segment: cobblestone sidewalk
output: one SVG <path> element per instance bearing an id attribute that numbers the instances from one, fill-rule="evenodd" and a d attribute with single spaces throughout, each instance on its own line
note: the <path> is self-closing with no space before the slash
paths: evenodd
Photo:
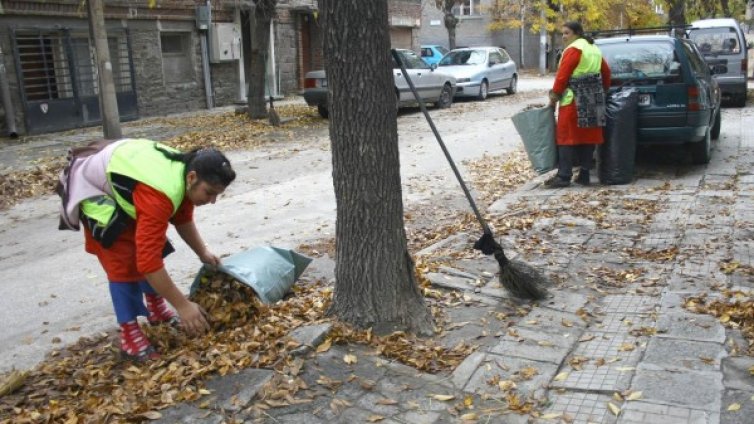
<path id="1" fill-rule="evenodd" d="M 684 298 L 704 293 L 714 298 L 722 288 L 753 289 L 752 276 L 741 273 L 723 274 L 719 265 L 728 259 L 752 266 L 754 223 L 754 133 L 742 129 L 754 126 L 754 116 L 741 116 L 741 127 L 730 129 L 715 149 L 712 163 L 705 167 L 679 166 L 649 159 L 641 164 L 634 185 L 543 190 L 540 179 L 502 199 L 490 209 L 492 215 L 524 210 L 508 231 L 498 228 L 507 244 L 560 281 L 551 298 L 535 305 L 518 305 L 509 299 L 494 278 L 496 263 L 489 258 L 458 255 L 469 250 L 474 235 L 457 234 L 419 254 L 446 261 L 446 265 L 428 277 L 439 289 L 463 291 L 465 302 L 447 311 L 451 323 L 441 340 L 449 346 L 462 340 L 479 345 L 452 373 L 432 375 L 387 360 L 362 346 L 334 346 L 325 353 L 307 355 L 301 375 L 307 384 L 310 402 L 266 409 L 263 415 L 248 413 L 257 389 L 272 377 L 272 371 L 254 370 L 214 383 L 217 400 L 208 410 L 187 404 L 165 412 L 162 422 L 221 422 L 230 420 L 279 423 L 442 423 L 457 422 L 552 423 L 748 423 L 754 415 L 754 379 L 747 369 L 754 364 L 752 357 L 731 355 L 749 346 L 736 330 L 727 330 L 713 317 L 689 312 L 682 307 Z M 297 336 L 302 343 L 316 346 L 329 330 L 326 326 L 302 330 Z M 537 414 L 520 414 L 510 411 L 528 400 Z M 345 364 L 342 358 L 348 353 L 357 356 L 357 363 Z"/>

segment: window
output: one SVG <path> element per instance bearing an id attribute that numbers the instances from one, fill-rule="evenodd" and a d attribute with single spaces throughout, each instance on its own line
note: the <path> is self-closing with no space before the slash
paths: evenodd
<path id="1" fill-rule="evenodd" d="M 164 78 L 166 83 L 171 84 L 193 82 L 195 79 L 191 51 L 191 33 L 169 32 L 167 33 L 161 33 L 160 37 L 162 58 L 163 72 Z"/>
<path id="2" fill-rule="evenodd" d="M 454 6 L 455 12 L 453 13 L 457 16 L 471 16 L 480 15 L 481 9 L 480 0 L 465 0 Z"/>
<path id="3" fill-rule="evenodd" d="M 708 67 L 705 62 L 697 51 L 690 43 L 681 42 L 682 45 L 688 57 L 691 67 L 694 71 L 696 75 L 702 76 L 706 75 L 709 71 Z"/>
<path id="4" fill-rule="evenodd" d="M 599 47 L 611 70 L 612 79 L 662 78 L 670 77 L 678 67 L 673 45 L 669 42 L 635 42 L 633 43 L 619 43 L 601 44 Z"/>
<path id="5" fill-rule="evenodd" d="M 400 50 L 399 52 L 406 69 L 426 69 L 430 67 L 418 56 L 412 51 L 404 50 Z M 398 69 L 400 68 L 397 63 L 393 59 L 393 68 Z"/>
<path id="6" fill-rule="evenodd" d="M 704 55 L 735 54 L 739 53 L 741 44 L 738 39 L 739 37 L 734 28 L 719 28 L 692 29 L 689 33 L 690 38 L 691 38 Z"/>
<path id="7" fill-rule="evenodd" d="M 489 59 L 489 63 L 495 65 L 504 63 L 502 55 L 498 52 L 494 51 L 490 52 Z"/>

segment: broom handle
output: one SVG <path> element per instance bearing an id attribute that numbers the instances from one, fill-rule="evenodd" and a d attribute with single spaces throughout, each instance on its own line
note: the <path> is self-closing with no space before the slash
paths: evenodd
<path id="1" fill-rule="evenodd" d="M 438 142 L 456 177 L 474 213 L 484 232 L 491 234 L 491 230 L 481 215 L 465 183 L 437 129 L 432 120 L 427 110 L 425 103 L 419 95 L 411 79 L 399 54 L 395 49 L 391 49 L 392 56 L 399 66 L 418 104 Z"/>

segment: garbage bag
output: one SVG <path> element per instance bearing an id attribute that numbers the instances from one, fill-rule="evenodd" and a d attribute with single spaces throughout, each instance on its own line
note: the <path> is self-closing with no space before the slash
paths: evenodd
<path id="1" fill-rule="evenodd" d="M 290 250 L 274 247 L 259 247 L 253 249 L 237 253 L 222 259 L 222 264 L 216 269 L 233 277 L 237 280 L 253 289 L 261 301 L 267 304 L 273 303 L 283 298 L 313 259 Z M 190 292 L 193 295 L 199 285 L 201 277 L 209 272 L 214 272 L 205 264 L 200 270 L 193 282 Z"/>
<path id="2" fill-rule="evenodd" d="M 555 140 L 556 123 L 554 113 L 554 108 L 549 106 L 543 107 L 528 107 L 517 113 L 511 118 L 516 129 L 523 141 L 525 150 L 534 170 L 540 175 L 555 168 L 557 161 L 557 150 Z"/>
<path id="3" fill-rule="evenodd" d="M 607 122 L 604 130 L 604 142 L 598 149 L 598 173 L 600 182 L 607 185 L 626 184 L 631 183 L 634 177 L 637 138 L 638 100 L 639 93 L 637 89 L 625 89 L 611 93 L 607 96 L 606 107 Z"/>

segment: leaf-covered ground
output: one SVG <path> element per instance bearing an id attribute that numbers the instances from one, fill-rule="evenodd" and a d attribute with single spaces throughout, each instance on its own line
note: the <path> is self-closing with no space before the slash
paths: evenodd
<path id="1" fill-rule="evenodd" d="M 272 127 L 266 120 L 253 120 L 244 114 L 237 114 L 233 112 L 185 117 L 154 118 L 123 125 L 134 127 L 138 126 L 161 127 L 163 130 L 173 128 L 181 134 L 163 141 L 164 143 L 183 150 L 199 147 L 213 146 L 223 150 L 249 149 L 269 143 L 293 140 L 293 130 L 305 129 L 309 127 L 321 127 L 325 122 L 317 114 L 316 109 L 297 105 L 285 105 L 275 108 L 286 122 L 279 128 Z M 7 209 L 23 199 L 52 194 L 57 183 L 59 174 L 65 164 L 64 153 L 59 157 L 43 157 L 34 160 L 30 167 L 0 174 L 0 210 Z"/>

